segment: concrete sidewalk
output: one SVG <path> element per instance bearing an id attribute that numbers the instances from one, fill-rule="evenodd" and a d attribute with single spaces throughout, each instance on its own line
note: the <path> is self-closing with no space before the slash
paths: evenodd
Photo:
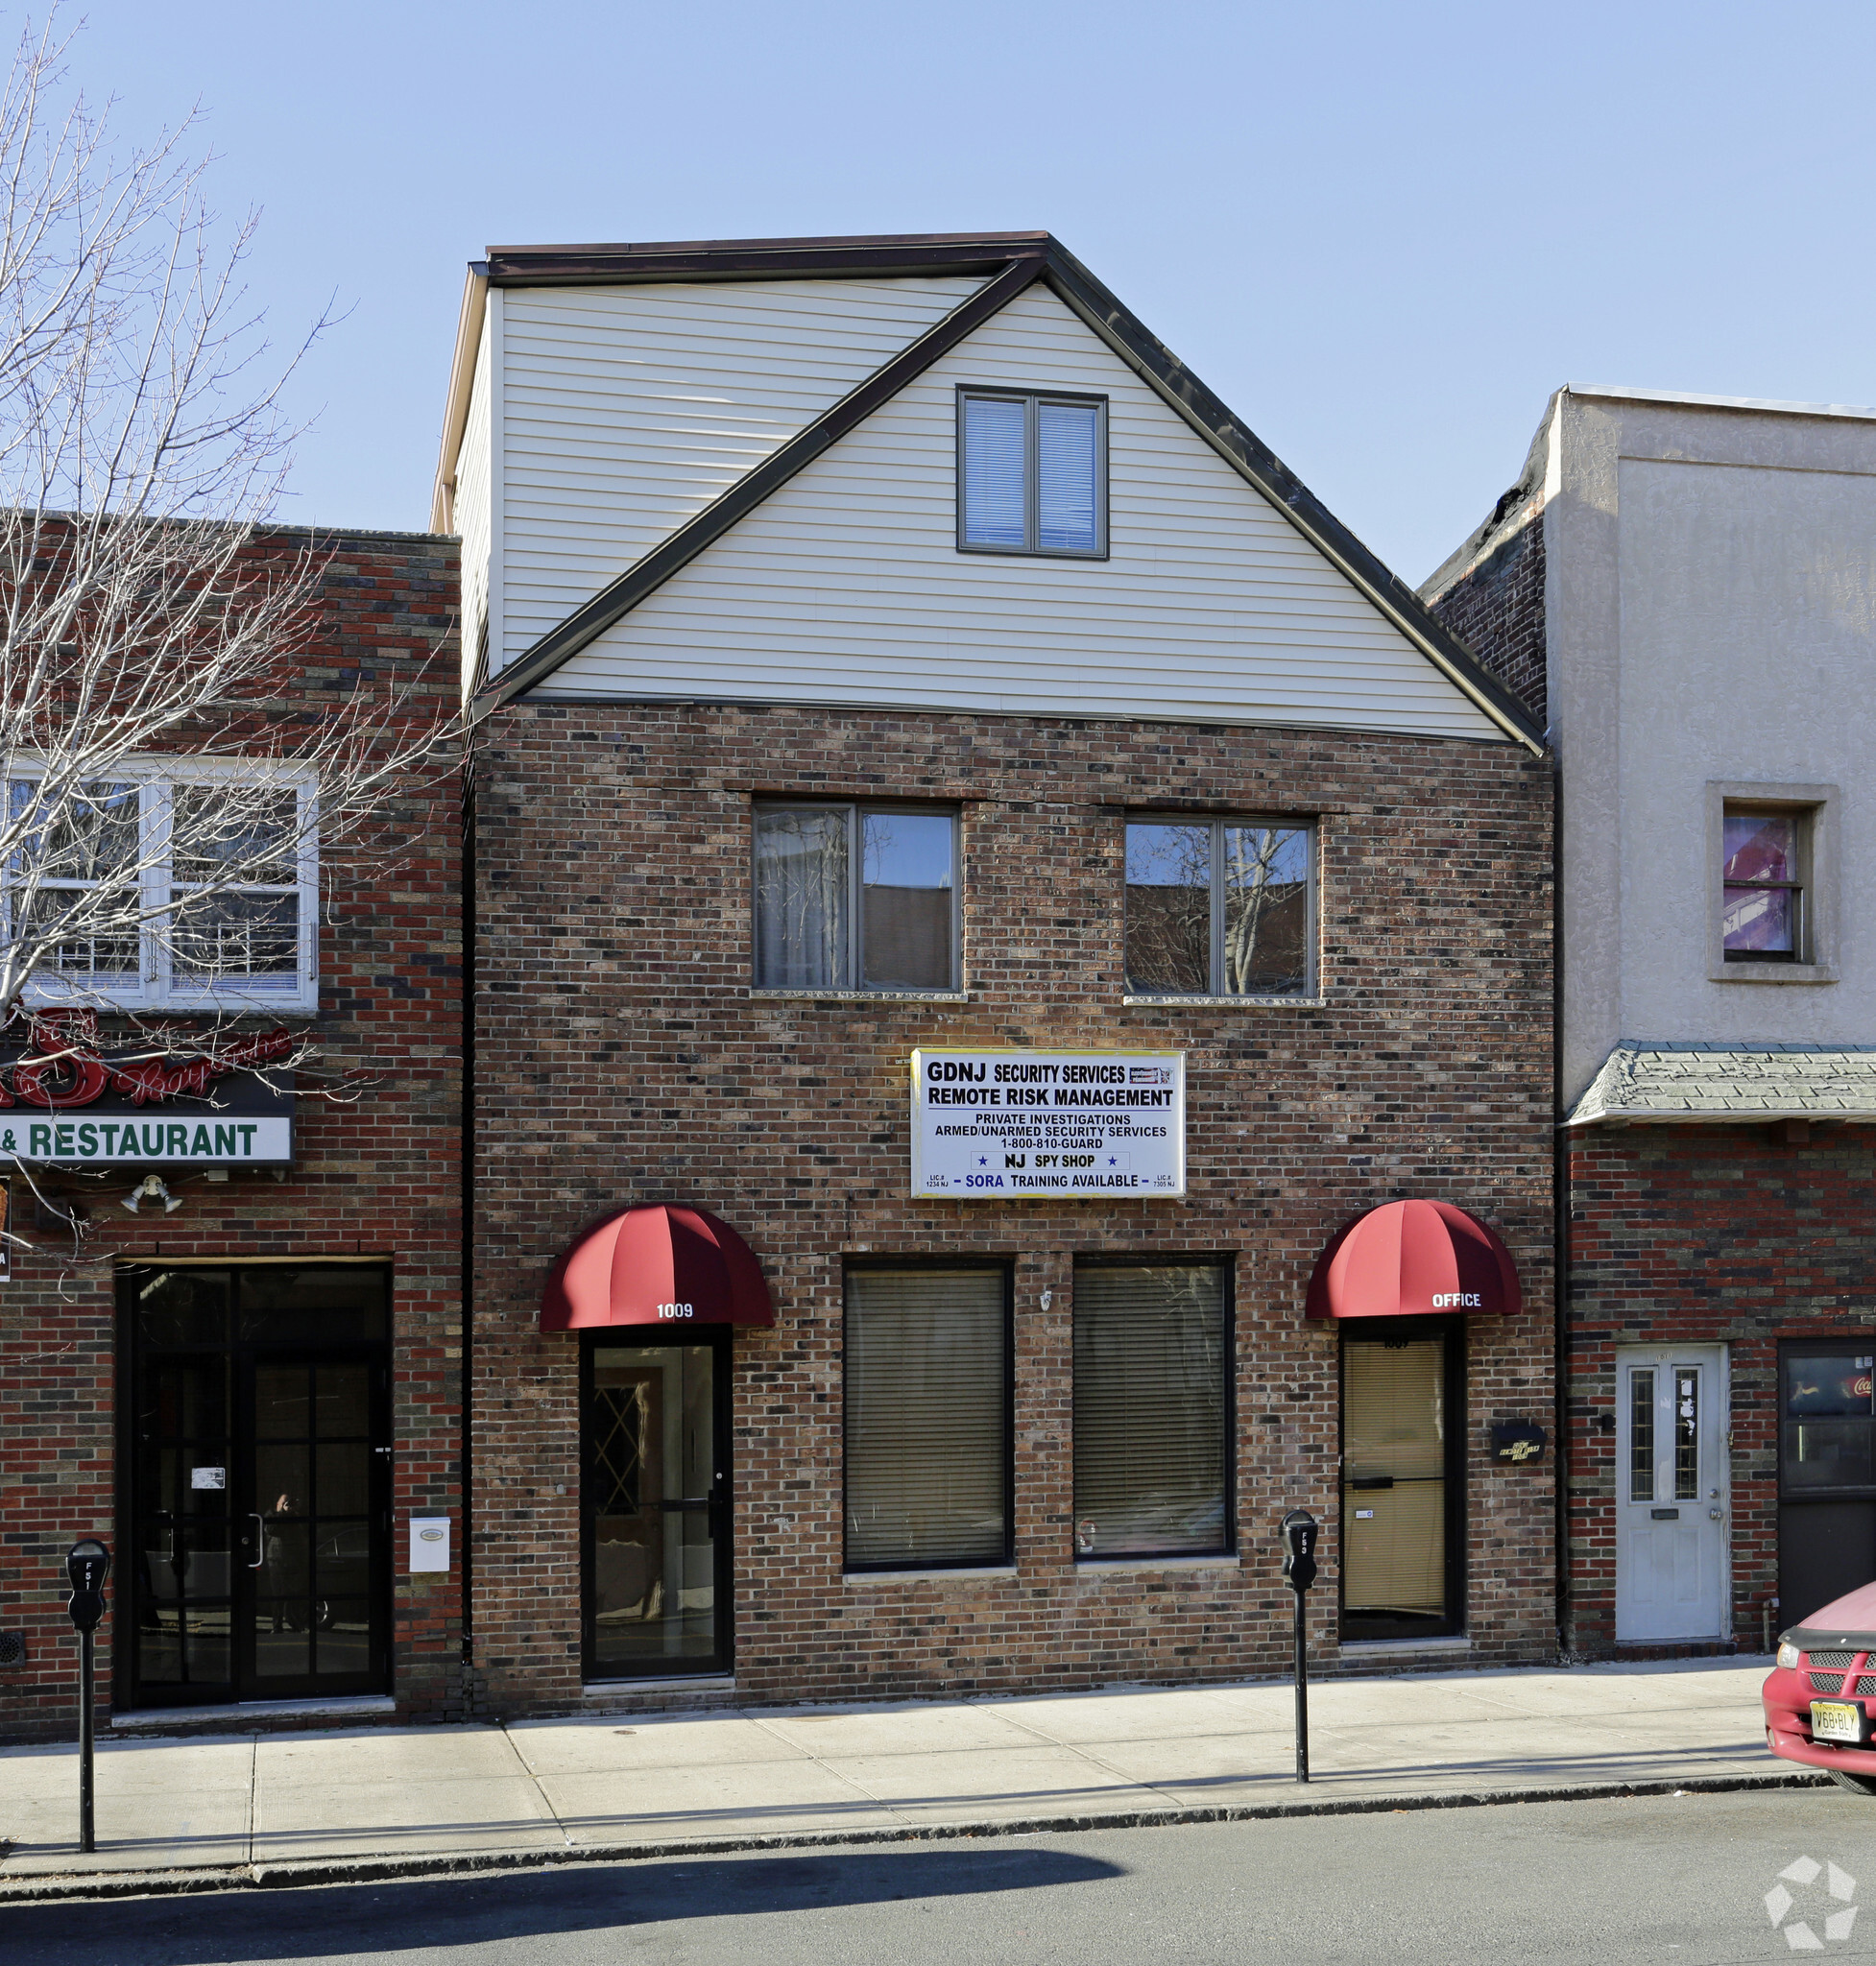
<path id="1" fill-rule="evenodd" d="M 97 1856 L 76 1855 L 76 1748 L 0 1750 L 0 1899 L 68 1893 L 316 1882 L 689 1850 L 1276 1813 L 1297 1810 L 1442 1806 L 1665 1786 L 1731 1786 L 1821 1778 L 1767 1754 L 1757 1692 L 1770 1661 L 1752 1659 L 1333 1680 L 1311 1687 L 1311 1785 L 1293 1782 L 1292 1690 L 1280 1683 L 833 1708 L 719 1710 L 708 1714 L 108 1742 L 97 1753 Z"/>

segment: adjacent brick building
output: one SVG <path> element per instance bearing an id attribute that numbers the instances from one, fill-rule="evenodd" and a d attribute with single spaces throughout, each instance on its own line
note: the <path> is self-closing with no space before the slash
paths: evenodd
<path id="1" fill-rule="evenodd" d="M 1492 668 L 1543 708 L 1561 766 L 1559 1114 L 1568 1235 L 1567 1352 L 1569 1577 L 1564 1634 L 1583 1653 L 1749 1649 L 1876 1573 L 1876 1169 L 1866 1126 L 1876 1115 L 1876 835 L 1859 786 L 1872 740 L 1866 690 L 1876 583 L 1876 420 L 1868 411 L 1571 387 L 1551 399 L 1521 479 L 1422 592 Z"/>
<path id="2" fill-rule="evenodd" d="M 277 1699 L 302 1715 L 444 1717 L 462 1711 L 460 1567 L 412 1575 L 405 1544 L 411 1517 L 461 1521 L 461 983 L 460 788 L 448 758 L 412 776 L 386 819 L 406 847 L 363 884 L 326 873 L 297 983 L 233 1028 L 251 1040 L 281 1027 L 318 1045 L 293 1102 L 290 1160 L 238 1148 L 279 1120 L 280 1103 L 244 1070 L 215 1074 L 207 1097 L 179 1096 L 135 1109 L 173 1123 L 131 1163 L 100 1154 L 14 1175 L 12 1274 L 0 1288 L 0 1738 L 69 1737 L 76 1709 L 76 1644 L 64 1611 L 63 1552 L 79 1536 L 103 1536 L 116 1559 L 98 1653 L 100 1716 L 120 1723 L 253 1722 Z M 309 643 L 269 708 L 288 718 L 357 690 L 376 695 L 406 732 L 448 711 L 455 694 L 458 557 L 454 541 L 423 535 L 279 531 L 257 540 L 252 558 L 324 557 L 318 616 Z M 90 1148 L 98 1103 L 60 1112 L 62 1152 Z M 187 781 L 188 752 L 148 760 L 149 782 Z M 127 1031 L 106 1009 L 95 1034 L 99 1055 L 117 1055 Z M 134 1214 L 121 1205 L 148 1176 L 162 1181 L 174 1209 L 146 1193 Z M 79 1259 L 60 1212 L 77 1208 L 90 1221 Z M 179 1060 L 198 1019 L 175 1012 Z M 24 1099 L 0 1118 L 24 1124 L 36 1109 Z"/>
<path id="3" fill-rule="evenodd" d="M 1528 1450 L 1552 1412 L 1551 773 L 1534 721 L 1086 271 L 1045 235 L 498 251 L 471 270 L 434 520 L 464 539 L 464 643 L 482 732 L 473 790 L 472 1649 L 478 1695 L 499 1713 L 1225 1678 L 1282 1666 L 1289 1637 L 1274 1529 L 1299 1504 L 1325 1522 L 1314 1643 L 1332 1670 L 1428 1659 L 1539 1660 L 1555 1645 L 1551 1459 Z M 1411 1197 L 1455 1204 L 1474 1255 L 1503 1242 L 1522 1283 L 1522 1306 L 1449 1268 L 1363 1295 L 1325 1259 L 1350 1218 Z M 1317 1265 L 1333 1322 L 1304 1314 Z M 1527 1445 L 1500 1459 L 1492 1428 L 1510 1423 Z M 1022 1133 L 1050 1096 L 1057 1134 Z"/>

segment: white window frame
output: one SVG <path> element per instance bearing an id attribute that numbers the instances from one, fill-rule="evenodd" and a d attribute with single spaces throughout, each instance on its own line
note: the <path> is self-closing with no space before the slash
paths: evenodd
<path id="1" fill-rule="evenodd" d="M 139 786 L 140 912 L 145 922 L 169 918 L 174 885 L 169 850 L 173 786 L 235 784 L 296 792 L 299 802 L 299 848 L 294 884 L 270 891 L 297 895 L 299 914 L 298 962 L 291 980 L 282 973 L 271 987 L 224 977 L 204 985 L 174 978 L 166 937 L 142 931 L 138 983 L 68 980 L 57 972 L 36 971 L 23 993 L 29 1004 L 255 1014 L 318 1010 L 318 950 L 320 917 L 317 781 L 313 773 L 269 759 L 166 757 L 133 759 L 85 775 L 88 782 Z M 24 756 L 11 761 L 5 773 L 6 797 L 11 804 L 11 785 L 43 776 L 44 761 Z M 11 894 L 0 916 L 0 933 L 11 932 Z"/>
<path id="2" fill-rule="evenodd" d="M 1838 785 L 1725 781 L 1706 782 L 1705 818 L 1707 834 L 1706 937 L 1709 980 L 1720 983 L 1828 984 L 1838 982 L 1838 827 L 1840 794 Z M 1728 806 L 1787 812 L 1802 822 L 1799 851 L 1803 878 L 1802 945 L 1797 961 L 1728 961 L 1724 946 L 1724 823 Z"/>
<path id="3" fill-rule="evenodd" d="M 1102 561 L 1109 557 L 1109 400 L 1107 396 L 1061 390 L 1024 390 L 993 385 L 959 385 L 956 390 L 955 425 L 955 538 L 958 551 L 992 556 Z M 1025 406 L 1023 461 L 1024 543 L 1017 544 L 974 541 L 967 538 L 966 467 L 966 404 L 973 398 L 1022 402 Z M 1096 410 L 1096 544 L 1091 548 L 1049 547 L 1040 544 L 1040 473 L 1038 452 L 1038 406 L 1046 401 Z"/>

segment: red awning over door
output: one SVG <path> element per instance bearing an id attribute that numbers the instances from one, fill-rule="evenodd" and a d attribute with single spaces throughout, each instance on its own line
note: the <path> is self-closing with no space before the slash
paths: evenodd
<path id="1" fill-rule="evenodd" d="M 1521 1308 L 1521 1291 L 1515 1265 L 1503 1243 L 1493 1231 L 1450 1203 L 1418 1199 L 1386 1203 L 1356 1218 L 1337 1233 L 1319 1257 L 1309 1288 L 1306 1314 L 1312 1318 L 1411 1316 L 1455 1313 L 1516 1315 Z"/>
<path id="2" fill-rule="evenodd" d="M 714 1322 L 767 1327 L 775 1323 L 774 1307 L 756 1257 L 733 1229 L 706 1210 L 652 1204 L 620 1211 L 585 1232 L 555 1263 L 544 1288 L 539 1328 L 546 1331 L 643 1324 L 678 1329 L 686 1324 Z"/>

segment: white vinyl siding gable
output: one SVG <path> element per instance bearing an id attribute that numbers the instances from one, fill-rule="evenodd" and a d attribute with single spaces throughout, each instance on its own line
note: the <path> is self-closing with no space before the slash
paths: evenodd
<path id="1" fill-rule="evenodd" d="M 1503 732 L 1332 563 L 1050 292 L 1035 286 L 1002 310 L 544 682 L 534 695 L 682 697 L 1318 726 L 1504 741 Z M 955 498 L 956 389 L 971 386 L 1099 396 L 1108 399 L 1109 559 L 1102 563 L 959 553 Z"/>
<path id="2" fill-rule="evenodd" d="M 978 289 L 981 278 L 667 283 L 609 288 L 509 288 L 500 293 L 501 431 L 499 531 L 502 548 L 500 661 L 511 661 Z"/>
<path id="3" fill-rule="evenodd" d="M 488 618 L 492 546 L 493 487 L 491 474 L 493 420 L 492 384 L 493 335 L 485 332 L 480 342 L 464 432 L 457 458 L 453 506 L 454 528 L 461 539 L 462 619 L 462 655 L 467 688 L 474 685 Z"/>

